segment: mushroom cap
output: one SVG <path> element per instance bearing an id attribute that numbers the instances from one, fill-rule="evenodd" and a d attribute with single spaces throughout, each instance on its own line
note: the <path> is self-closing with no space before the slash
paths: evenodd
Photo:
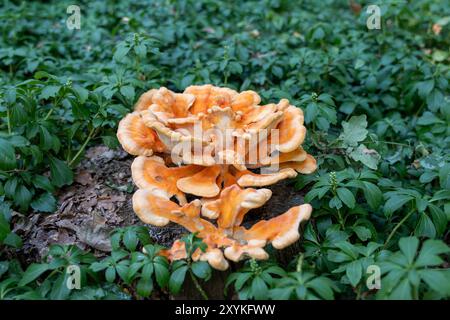
<path id="1" fill-rule="evenodd" d="M 137 112 L 134 112 L 129 114 L 119 122 L 117 137 L 124 150 L 133 155 L 138 155 L 151 156 L 154 151 L 159 152 L 163 152 L 165 148 L 154 131 L 146 126 Z"/>
<path id="2" fill-rule="evenodd" d="M 134 193 L 132 198 L 133 208 L 134 212 L 138 215 L 139 219 L 145 223 L 150 224 L 157 226 L 163 226 L 167 225 L 171 221 L 162 215 L 167 210 L 174 210 L 179 209 L 174 202 L 168 201 L 162 197 L 158 197 L 154 195 L 151 191 L 143 189 L 139 189 Z"/>
<path id="3" fill-rule="evenodd" d="M 260 221 L 254 225 L 248 230 L 244 232 L 245 236 L 244 237 L 248 239 L 257 239 L 271 241 L 274 248 L 279 249 L 284 248 L 298 240 L 300 236 L 298 230 L 300 222 L 304 221 L 309 219 L 312 211 L 311 205 L 307 204 L 302 205 L 290 208 L 287 212 L 269 220 L 264 220 Z"/>
<path id="4" fill-rule="evenodd" d="M 238 92 L 234 90 L 210 85 L 189 86 L 183 93 L 175 93 L 164 87 L 147 91 L 138 99 L 134 111 L 122 119 L 117 132 L 117 136 L 124 149 L 129 153 L 137 156 L 131 166 L 133 180 L 139 189 L 133 196 L 133 209 L 143 222 L 159 226 L 174 222 L 200 237 L 206 245 L 206 251 L 196 250 L 191 257 L 195 260 L 206 261 L 215 269 L 224 270 L 229 266 L 228 260 L 239 261 L 247 257 L 258 259 L 267 259 L 268 255 L 264 248 L 270 242 L 277 250 L 288 246 L 299 239 L 299 224 L 310 218 L 312 207 L 307 204 L 295 207 L 269 220 L 260 221 L 248 229 L 241 226 L 245 216 L 251 209 L 260 207 L 270 199 L 272 192 L 267 189 L 241 188 L 246 187 L 261 187 L 273 184 L 280 180 L 314 172 L 317 168 L 316 160 L 302 148 L 306 133 L 303 111 L 289 103 L 288 99 L 282 99 L 277 103 L 262 105 L 260 96 L 254 91 Z M 170 249 L 161 250 L 160 254 L 174 260 L 186 258 L 185 242 L 177 240 Z M 201 197 L 188 203 L 186 199 L 186 193 Z M 215 223 L 204 218 L 215 219 Z"/>
<path id="5" fill-rule="evenodd" d="M 243 187 L 258 186 L 256 187 L 272 185 L 276 183 L 287 178 L 293 178 L 297 176 L 297 172 L 291 168 L 285 168 L 276 173 L 262 174 L 257 174 L 250 171 L 246 171 L 239 173 L 241 174 L 237 181 L 238 184 Z"/>
<path id="6" fill-rule="evenodd" d="M 192 193 L 198 196 L 207 197 L 213 197 L 220 193 L 220 187 L 216 184 L 216 180 L 221 171 L 221 167 L 217 164 L 216 166 L 206 167 L 202 170 L 191 176 L 182 178 L 179 179 L 176 184 L 178 189 L 186 193 Z"/>
<path id="7" fill-rule="evenodd" d="M 172 153 L 177 147 L 182 151 L 181 160 L 184 164 L 195 164 L 204 166 L 225 165 L 234 165 L 238 170 L 242 171 L 249 167 L 255 168 L 271 164 L 292 161 L 297 162 L 302 161 L 298 158 L 289 159 L 294 154 L 298 155 L 307 130 L 303 125 L 304 117 L 301 109 L 289 104 L 288 100 L 282 99 L 276 104 L 272 103 L 260 106 L 261 97 L 254 91 L 244 91 L 240 93 L 229 88 L 217 87 L 208 84 L 191 86 L 182 93 L 175 93 L 163 87 L 145 92 L 136 103 L 133 115 L 125 118 L 119 130 L 120 134 L 119 140 L 126 150 L 135 155 L 149 156 L 156 152 Z M 259 163 L 247 163 L 250 154 L 258 154 Z M 195 146 L 181 149 L 179 144 Z M 272 154 L 274 150 L 280 152 L 277 158 Z M 277 130 L 277 137 L 273 136 L 273 128 Z M 203 131 L 197 134 L 196 127 Z M 256 138 L 256 144 L 252 142 Z"/>
<path id="8" fill-rule="evenodd" d="M 239 261 L 247 257 L 258 259 L 267 259 L 268 255 L 264 248 L 270 241 L 275 248 L 281 249 L 297 241 L 300 235 L 298 229 L 301 222 L 309 219 L 312 207 L 307 204 L 291 208 L 284 213 L 269 220 L 260 221 L 247 230 L 241 224 L 245 215 L 249 210 L 262 206 L 271 197 L 271 191 L 267 189 L 242 189 L 235 184 L 223 190 L 216 199 L 203 201 L 197 200 L 181 205 L 172 201 L 164 195 L 153 191 L 141 189 L 136 192 L 133 197 L 133 207 L 139 218 L 146 223 L 163 226 L 171 221 L 179 224 L 191 232 L 196 232 L 207 246 L 206 251 L 197 250 L 193 255 L 193 259 L 206 261 L 214 268 L 221 270 L 228 268 L 228 263 L 225 258 L 234 261 Z M 185 259 L 186 255 L 183 242 L 177 240 L 170 249 L 164 250 L 162 254 L 172 260 Z M 201 217 L 200 212 L 204 216 L 217 218 L 217 226 Z"/>
<path id="9" fill-rule="evenodd" d="M 138 156 L 133 162 L 131 168 L 133 181 L 139 188 L 146 189 L 165 196 L 165 197 L 169 198 L 175 195 L 180 202 L 185 202 L 185 195 L 177 186 L 177 181 L 184 177 L 193 175 L 205 168 L 200 166 L 192 165 L 180 167 L 167 167 L 162 158 L 155 156 L 150 157 Z"/>

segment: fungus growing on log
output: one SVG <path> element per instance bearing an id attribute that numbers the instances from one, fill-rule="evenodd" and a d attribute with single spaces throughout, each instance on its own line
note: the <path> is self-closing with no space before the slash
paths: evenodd
<path id="1" fill-rule="evenodd" d="M 259 222 L 249 229 L 240 226 L 246 213 L 251 209 L 262 206 L 272 195 L 269 189 L 253 189 L 248 187 L 262 187 L 274 184 L 284 179 L 296 177 L 298 173 L 309 174 L 316 170 L 316 160 L 301 147 L 306 134 L 302 110 L 290 104 L 288 100 L 282 99 L 277 103 L 260 105 L 261 100 L 258 94 L 252 91 L 238 92 L 232 89 L 204 85 L 188 87 L 183 93 L 175 93 L 164 87 L 147 91 L 139 98 L 134 111 L 121 120 L 117 134 L 119 140 L 125 150 L 136 157 L 131 167 L 133 180 L 139 189 L 133 197 L 133 208 L 143 222 L 162 227 L 172 221 L 199 235 L 207 245 L 207 252 L 198 252 L 196 258 L 207 261 L 215 268 L 223 270 L 229 266 L 224 257 L 237 262 L 247 255 L 256 259 L 267 259 L 267 254 L 263 248 L 268 243 L 279 249 L 293 243 L 299 238 L 298 227 L 300 222 L 309 218 L 312 207 L 307 204 L 292 208 L 283 214 L 269 220 Z M 171 259 L 183 258 L 183 243 L 177 241 L 165 254 Z M 190 194 L 200 198 L 188 203 L 185 194 Z"/>

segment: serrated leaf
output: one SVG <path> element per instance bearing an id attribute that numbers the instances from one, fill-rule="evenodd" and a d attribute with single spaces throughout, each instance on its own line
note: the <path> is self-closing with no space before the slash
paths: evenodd
<path id="1" fill-rule="evenodd" d="M 348 207 L 352 209 L 353 207 L 354 209 L 356 201 L 353 194 L 349 189 L 340 187 L 342 188 L 337 188 L 337 195 L 338 195 L 340 200 Z"/>
<path id="2" fill-rule="evenodd" d="M 194 274 L 199 278 L 206 280 L 210 278 L 211 274 L 211 269 L 208 263 L 204 261 L 197 261 L 199 262 L 194 262 L 191 267 Z"/>
<path id="3" fill-rule="evenodd" d="M 49 85 L 45 87 L 44 87 L 40 94 L 39 99 L 48 99 L 57 95 L 61 87 L 62 86 L 56 85 Z"/>
<path id="4" fill-rule="evenodd" d="M 73 181 L 73 172 L 65 162 L 56 158 L 52 156 L 49 156 L 51 175 L 52 182 L 54 186 L 61 187 L 67 184 L 71 184 Z"/>
<path id="5" fill-rule="evenodd" d="M 53 195 L 47 192 L 42 194 L 36 199 L 32 202 L 31 201 L 31 206 L 34 210 L 42 212 L 51 212 L 55 211 L 56 207 L 56 200 L 53 196 Z"/>
<path id="6" fill-rule="evenodd" d="M 153 281 L 150 279 L 141 278 L 138 282 L 136 288 L 138 294 L 142 297 L 149 297 L 151 294 L 153 290 Z"/>
<path id="7" fill-rule="evenodd" d="M 257 276 L 252 280 L 251 287 L 251 291 L 253 296 L 256 300 L 260 300 L 267 299 L 268 289 L 267 285 L 261 277 Z"/>
<path id="8" fill-rule="evenodd" d="M 379 161 L 381 160 L 381 157 L 376 150 L 372 149 L 368 149 L 364 144 L 360 144 L 357 149 L 354 149 L 349 155 L 350 157 L 356 161 L 359 161 L 369 168 L 375 170 L 377 170 Z"/>
<path id="9" fill-rule="evenodd" d="M 360 280 L 361 280 L 362 274 L 362 266 L 359 260 L 349 263 L 346 267 L 346 275 L 350 282 L 353 287 L 356 287 Z"/>
<path id="10" fill-rule="evenodd" d="M 185 276 L 188 269 L 188 266 L 183 266 L 177 269 L 171 274 L 169 282 L 169 289 L 171 293 L 176 294 L 180 292 L 181 287 L 184 282 Z"/>
<path id="11" fill-rule="evenodd" d="M 160 288 L 165 288 L 169 282 L 170 275 L 167 266 L 163 265 L 159 263 L 154 263 L 155 274 L 156 280 Z"/>
<path id="12" fill-rule="evenodd" d="M 24 286 L 36 279 L 42 274 L 48 270 L 49 270 L 49 265 L 47 264 L 32 263 L 32 264 L 28 266 L 28 267 L 24 273 L 18 285 L 20 286 Z"/>
<path id="13" fill-rule="evenodd" d="M 343 132 L 340 136 L 339 139 L 343 141 L 346 146 L 356 146 L 360 142 L 365 140 L 367 136 L 368 132 L 366 128 L 367 128 L 367 124 L 366 115 L 362 115 L 360 116 L 352 116 L 348 122 L 344 121 L 342 122 Z"/>

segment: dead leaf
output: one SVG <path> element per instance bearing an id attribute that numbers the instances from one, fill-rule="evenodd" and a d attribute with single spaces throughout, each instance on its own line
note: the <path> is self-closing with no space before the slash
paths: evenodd
<path id="1" fill-rule="evenodd" d="M 442 29 L 442 26 L 439 24 L 435 23 L 434 25 L 433 23 L 432 30 L 435 35 L 439 35 Z"/>
<path id="2" fill-rule="evenodd" d="M 85 186 L 89 184 L 92 184 L 93 180 L 93 179 L 90 172 L 86 170 L 82 170 L 76 175 L 75 180 L 76 182 L 81 184 L 81 185 Z"/>

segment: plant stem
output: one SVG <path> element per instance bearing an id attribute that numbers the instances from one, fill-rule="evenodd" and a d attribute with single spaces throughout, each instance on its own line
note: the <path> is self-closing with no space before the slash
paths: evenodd
<path id="1" fill-rule="evenodd" d="M 58 98 L 59 99 L 55 99 L 53 105 L 53 106 L 49 111 L 44 118 L 44 121 L 46 121 L 50 116 L 53 112 L 55 108 L 59 103 L 60 99 Z"/>
<path id="2" fill-rule="evenodd" d="M 205 301 L 209 299 L 206 293 L 201 286 L 196 278 L 191 271 L 189 271 L 191 278 L 196 288 L 199 292 Z"/>
<path id="3" fill-rule="evenodd" d="M 70 167 L 74 162 L 81 154 L 93 136 L 95 131 L 97 130 L 93 126 L 88 135 L 88 136 L 84 142 L 80 149 L 68 164 Z"/>
<path id="4" fill-rule="evenodd" d="M 345 226 L 343 218 L 341 214 L 340 209 L 337 209 L 339 223 L 343 231 L 345 228 Z"/>
<path id="5" fill-rule="evenodd" d="M 409 147 L 410 145 L 402 143 L 387 141 L 383 141 L 381 140 L 377 142 L 382 143 L 394 145 L 396 145 Z"/>
<path id="6" fill-rule="evenodd" d="M 304 253 L 300 254 L 298 259 L 296 268 L 296 272 L 301 273 L 302 269 L 303 262 L 303 258 L 304 258 L 303 254 Z"/>
<path id="7" fill-rule="evenodd" d="M 361 285 L 358 285 L 356 288 L 356 300 L 361 300 L 362 294 L 361 289 Z"/>
<path id="8" fill-rule="evenodd" d="M 7 120 L 8 134 L 11 135 L 11 129 L 10 116 L 10 112 L 8 107 L 7 109 Z"/>
<path id="9" fill-rule="evenodd" d="M 50 116 L 53 112 L 54 108 L 53 106 L 46 115 L 43 120 L 46 121 Z"/>
<path id="10" fill-rule="evenodd" d="M 384 249 L 386 248 L 389 242 L 393 236 L 400 227 L 412 214 L 415 210 L 413 209 L 395 226 L 391 232 L 386 240 L 384 245 L 383 248 Z"/>

